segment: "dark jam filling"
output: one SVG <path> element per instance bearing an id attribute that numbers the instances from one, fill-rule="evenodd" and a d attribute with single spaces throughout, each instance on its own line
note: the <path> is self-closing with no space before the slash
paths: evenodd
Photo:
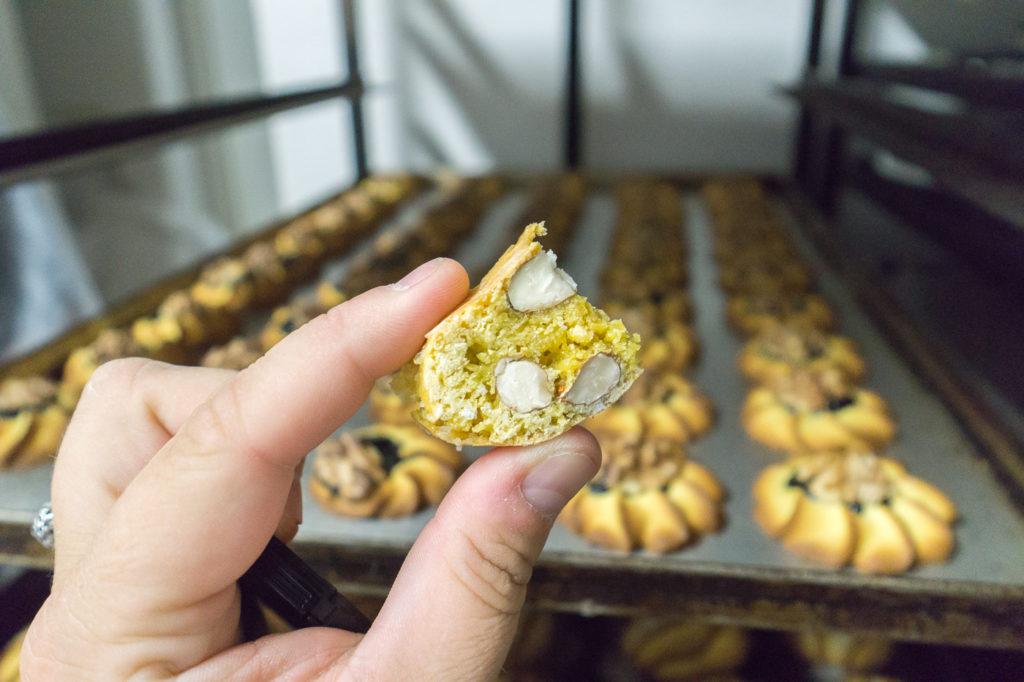
<path id="1" fill-rule="evenodd" d="M 290 334 L 291 332 L 295 331 L 296 327 L 295 321 L 292 319 L 287 319 L 281 326 L 281 330 L 286 334 Z"/>
<path id="2" fill-rule="evenodd" d="M 12 408 L 8 409 L 0 409 L 0 419 L 4 419 L 4 420 L 16 418 L 20 413 L 23 408 Z"/>
<path id="3" fill-rule="evenodd" d="M 589 491 L 595 493 L 602 493 L 607 492 L 609 488 L 605 484 L 598 482 L 590 482 L 588 486 Z"/>
<path id="4" fill-rule="evenodd" d="M 827 409 L 833 412 L 838 411 L 851 405 L 855 402 L 854 398 L 847 396 L 841 397 L 829 397 L 827 405 Z"/>
<path id="5" fill-rule="evenodd" d="M 380 437 L 376 438 L 365 438 L 361 439 L 362 445 L 373 448 L 380 454 L 381 460 L 381 465 L 385 472 L 390 472 L 393 467 L 401 460 L 398 444 L 387 438 Z"/>

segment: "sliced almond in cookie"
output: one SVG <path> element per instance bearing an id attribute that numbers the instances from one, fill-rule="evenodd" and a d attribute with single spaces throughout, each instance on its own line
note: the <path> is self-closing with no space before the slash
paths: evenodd
<path id="1" fill-rule="evenodd" d="M 617 400 L 641 373 L 638 360 L 641 339 L 576 293 L 575 281 L 556 266 L 556 256 L 543 250 L 535 238 L 546 233 L 542 224 L 530 224 L 516 243 L 508 249 L 464 303 L 431 331 L 419 353 L 400 373 L 392 385 L 420 403 L 413 417 L 430 432 L 448 442 L 473 445 L 523 445 L 550 439 Z"/>

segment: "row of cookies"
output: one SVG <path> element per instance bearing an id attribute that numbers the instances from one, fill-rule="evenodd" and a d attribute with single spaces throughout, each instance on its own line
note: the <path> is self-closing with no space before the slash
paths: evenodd
<path id="1" fill-rule="evenodd" d="M 707 182 L 702 191 L 713 221 L 721 286 L 727 293 L 727 319 L 734 330 L 748 338 L 738 358 L 738 368 L 752 384 L 742 410 L 743 425 L 753 440 L 788 454 L 785 462 L 768 467 L 754 483 L 754 518 L 762 528 L 794 553 L 829 567 L 851 565 L 864 573 L 900 573 L 917 564 L 944 561 L 953 550 L 954 539 L 950 525 L 957 515 L 954 506 L 940 490 L 908 474 L 900 462 L 879 455 L 892 441 L 897 431 L 884 399 L 860 385 L 866 368 L 852 341 L 836 334 L 836 315 L 816 289 L 811 271 L 783 229 L 763 188 L 753 180 Z"/>
<path id="2" fill-rule="evenodd" d="M 203 366 L 240 370 L 249 365 L 290 333 L 315 317 L 353 296 L 375 286 L 396 280 L 415 263 L 445 254 L 451 239 L 456 239 L 472 228 L 477 217 L 500 188 L 499 182 L 493 178 L 455 180 L 449 179 L 432 204 L 417 214 L 413 224 L 392 226 L 376 237 L 369 250 L 355 258 L 342 278 L 336 283 L 326 278 L 319 281 L 313 292 L 301 291 L 288 303 L 273 309 L 262 328 L 253 334 L 236 336 L 226 343 L 209 350 L 200 361 Z"/>
<path id="3" fill-rule="evenodd" d="M 722 487 L 712 472 L 688 457 L 686 446 L 712 428 L 713 405 L 682 373 L 693 364 L 697 340 L 688 324 L 692 311 L 686 291 L 686 246 L 683 236 L 683 214 L 678 190 L 669 184 L 635 179 L 617 187 L 619 217 L 603 276 L 603 306 L 610 315 L 621 317 L 631 331 L 640 333 L 644 343 L 641 359 L 645 372 L 616 404 L 584 423 L 602 444 L 603 465 L 593 480 L 571 500 L 559 518 L 564 525 L 594 544 L 623 552 L 639 548 L 655 553 L 674 551 L 721 527 Z"/>
<path id="4" fill-rule="evenodd" d="M 314 499 L 325 509 L 340 516 L 390 518 L 409 515 L 424 507 L 437 506 L 465 465 L 461 452 L 451 445 L 429 435 L 413 420 L 412 411 L 416 406 L 390 388 L 390 377 L 377 382 L 369 398 L 370 426 L 346 430 L 322 444 L 313 455 L 309 485 Z M 557 217 L 550 234 L 563 241 L 571 237 L 583 196 L 582 187 L 575 175 L 557 179 L 532 195 L 525 210 L 526 216 L 546 213 Z M 521 229 L 523 217 L 517 217 L 504 232 Z M 479 214 L 475 210 L 468 215 L 474 224 L 479 220 Z M 461 235 L 451 235 L 450 245 L 457 244 Z M 410 260 L 403 267 L 414 267 L 418 262 Z"/>
<path id="5" fill-rule="evenodd" d="M 406 198 L 420 189 L 421 181 L 413 175 L 370 177 L 340 196 L 282 226 L 272 237 L 253 243 L 239 256 L 219 259 L 204 267 L 192 285 L 170 293 L 153 314 L 137 319 L 129 327 L 104 329 L 92 342 L 71 352 L 65 361 L 59 382 L 46 377 L 9 378 L 0 384 L 0 469 L 29 467 L 46 463 L 54 456 L 85 383 L 100 364 L 118 358 L 139 356 L 179 363 L 192 361 L 205 347 L 231 337 L 240 326 L 245 311 L 284 299 L 292 288 L 316 274 L 324 260 L 351 247 L 355 241 L 372 230 Z"/>

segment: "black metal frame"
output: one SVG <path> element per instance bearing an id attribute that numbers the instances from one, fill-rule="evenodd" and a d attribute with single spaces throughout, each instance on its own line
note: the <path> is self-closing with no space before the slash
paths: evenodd
<path id="1" fill-rule="evenodd" d="M 92 121 L 20 136 L 0 138 L 0 185 L 14 183 L 62 172 L 135 151 L 140 147 L 160 145 L 284 111 L 335 98 L 349 99 L 351 106 L 354 164 L 358 179 L 367 176 L 368 168 L 362 100 L 365 89 L 360 69 L 355 25 L 356 21 L 355 0 L 341 0 L 345 39 L 345 53 L 349 77 L 343 82 L 276 95 L 259 95 L 207 102 L 185 107 Z"/>
<path id="2" fill-rule="evenodd" d="M 140 147 L 161 145 L 186 137 L 226 127 L 279 112 L 335 98 L 344 98 L 350 101 L 354 160 L 357 178 L 364 178 L 369 173 L 366 136 L 362 98 L 365 92 L 358 53 L 355 0 L 341 0 L 348 77 L 345 82 L 273 96 L 255 96 L 208 102 L 169 110 L 98 120 L 25 135 L 0 138 L 0 186 L 66 171 L 122 154 L 131 153 Z M 564 127 L 564 166 L 576 170 L 581 164 L 582 118 L 580 40 L 580 0 L 568 0 L 568 22 Z"/>

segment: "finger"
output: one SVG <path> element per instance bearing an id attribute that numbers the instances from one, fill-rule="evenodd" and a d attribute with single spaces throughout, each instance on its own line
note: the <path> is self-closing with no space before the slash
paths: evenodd
<path id="1" fill-rule="evenodd" d="M 56 460 L 51 491 L 55 523 L 55 580 L 59 580 L 90 548 L 94 537 L 118 497 L 158 450 L 162 448 L 196 407 L 236 375 L 232 371 L 202 368 L 185 368 L 140 358 L 108 362 L 95 371 L 83 392 Z"/>
<path id="2" fill-rule="evenodd" d="M 332 309 L 294 332 L 248 369 L 242 371 L 189 417 L 177 433 L 130 484 L 114 508 L 94 554 L 102 567 L 95 572 L 115 580 L 123 593 L 137 587 L 140 603 L 148 599 L 156 609 L 174 608 L 187 600 L 200 600 L 230 585 L 254 562 L 279 522 L 293 481 L 293 470 L 303 457 L 360 408 L 376 378 L 396 370 L 416 352 L 425 333 L 465 297 L 468 287 L 466 272 L 455 261 L 439 259 L 418 268 L 398 286 L 380 287 Z M 157 597 L 152 586 L 163 590 Z"/>
<path id="3" fill-rule="evenodd" d="M 545 542 L 554 519 L 565 503 L 598 471 L 601 452 L 594 437 L 579 427 L 553 440 L 526 448 L 497 448 L 476 462 L 458 480 L 413 546 L 377 619 L 351 660 L 350 665 L 377 664 L 376 675 L 382 679 L 495 679 L 511 644 L 533 566 Z"/>

